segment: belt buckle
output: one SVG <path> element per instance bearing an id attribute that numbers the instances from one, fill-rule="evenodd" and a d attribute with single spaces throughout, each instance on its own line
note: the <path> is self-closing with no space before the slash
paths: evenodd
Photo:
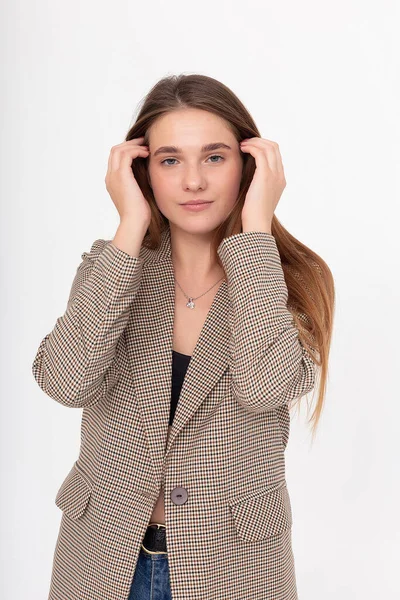
<path id="1" fill-rule="evenodd" d="M 153 525 L 157 525 L 158 530 L 161 526 L 162 527 L 166 528 L 166 525 L 165 524 L 161 524 L 156 522 L 151 522 L 150 521 L 149 526 Z"/>
<path id="2" fill-rule="evenodd" d="M 152 551 L 148 549 L 141 543 L 141 546 L 145 551 L 146 552 L 150 554 L 167 554 L 167 551 Z M 157 529 L 159 529 L 163 526 L 166 530 L 166 525 L 155 522 L 151 522 L 148 526 L 155 525 L 157 525 Z"/>

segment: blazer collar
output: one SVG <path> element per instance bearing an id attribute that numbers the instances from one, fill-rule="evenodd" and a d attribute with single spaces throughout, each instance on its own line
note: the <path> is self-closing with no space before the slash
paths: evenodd
<path id="1" fill-rule="evenodd" d="M 172 370 L 172 354 L 175 286 L 173 266 L 171 255 L 170 230 L 168 229 L 161 234 L 161 243 L 157 249 L 152 250 L 142 246 L 140 255 L 144 260 L 143 276 L 134 309 L 134 323 L 127 330 L 128 343 L 127 347 L 129 363 L 151 454 L 158 472 L 178 435 L 188 423 L 217 383 L 229 365 L 229 348 L 230 334 L 228 318 L 228 289 L 226 280 L 222 281 L 213 300 L 191 358 L 182 387 L 167 446 L 166 440 L 171 398 Z M 215 407 L 216 399 L 210 397 L 207 413 L 203 413 L 205 420 Z"/>
<path id="2" fill-rule="evenodd" d="M 139 257 L 144 259 L 144 263 L 159 262 L 166 260 L 171 260 L 171 246 L 170 231 L 169 227 L 161 233 L 161 237 L 160 242 L 158 248 L 152 249 L 142 246 L 140 252 Z"/>

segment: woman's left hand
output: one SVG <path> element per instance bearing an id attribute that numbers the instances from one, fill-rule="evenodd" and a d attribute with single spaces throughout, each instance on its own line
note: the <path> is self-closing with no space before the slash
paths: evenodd
<path id="1" fill-rule="evenodd" d="M 256 166 L 252 181 L 247 192 L 241 215 L 243 231 L 264 231 L 271 234 L 271 226 L 273 215 L 286 184 L 281 156 L 278 145 L 276 142 L 253 136 L 240 142 L 240 147 L 243 152 L 248 152 L 255 158 Z"/>

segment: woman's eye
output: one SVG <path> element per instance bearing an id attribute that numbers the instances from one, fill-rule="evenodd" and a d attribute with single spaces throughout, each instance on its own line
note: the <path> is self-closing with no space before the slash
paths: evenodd
<path id="1" fill-rule="evenodd" d="M 164 164 L 171 165 L 172 167 L 171 163 L 167 163 L 166 161 L 176 161 L 176 159 L 172 158 L 168 158 L 161 161 L 161 165 L 162 164 L 166 163 Z M 224 160 L 224 157 L 220 155 L 213 155 L 208 158 L 219 158 L 223 160 Z M 213 162 L 222 162 L 220 161 L 210 161 Z"/>

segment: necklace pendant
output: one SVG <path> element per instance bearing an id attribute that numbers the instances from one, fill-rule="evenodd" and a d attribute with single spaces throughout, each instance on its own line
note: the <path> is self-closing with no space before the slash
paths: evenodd
<path id="1" fill-rule="evenodd" d="M 193 298 L 189 298 L 189 300 L 186 305 L 189 308 L 193 309 L 195 308 L 195 304 L 193 300 Z"/>

